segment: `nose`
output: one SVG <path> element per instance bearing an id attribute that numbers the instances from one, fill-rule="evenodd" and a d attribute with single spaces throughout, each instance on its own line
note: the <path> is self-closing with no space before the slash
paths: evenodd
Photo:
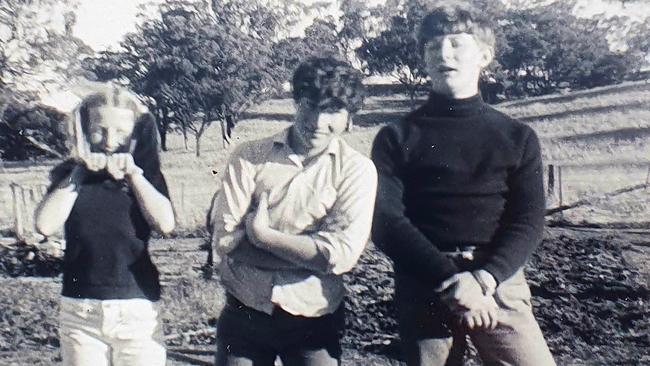
<path id="1" fill-rule="evenodd" d="M 441 41 L 440 48 L 440 55 L 443 61 L 445 61 L 449 60 L 453 58 L 453 47 L 452 43 L 448 38 L 444 37 Z"/>
<path id="2" fill-rule="evenodd" d="M 118 144 L 118 140 L 116 131 L 113 129 L 109 128 L 105 130 L 104 143 L 106 147 L 107 148 L 111 150 L 116 148 Z"/>

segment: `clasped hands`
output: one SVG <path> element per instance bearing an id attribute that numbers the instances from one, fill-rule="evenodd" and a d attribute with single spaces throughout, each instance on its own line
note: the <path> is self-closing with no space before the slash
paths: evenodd
<path id="1" fill-rule="evenodd" d="M 498 306 L 494 299 L 493 295 L 494 289 L 485 289 L 477 279 L 473 273 L 465 271 L 454 275 L 445 280 L 436 289 L 442 300 L 449 308 L 453 313 L 459 316 L 459 322 L 471 330 L 475 328 L 490 329 L 494 329 L 498 323 Z"/>
<path id="2" fill-rule="evenodd" d="M 124 179 L 126 176 L 138 174 L 142 174 L 142 169 L 135 164 L 133 157 L 130 153 L 124 153 L 110 154 L 85 152 L 79 156 L 81 162 L 85 165 L 88 170 L 95 172 L 105 169 L 114 179 L 119 180 Z"/>
<path id="3" fill-rule="evenodd" d="M 479 328 L 488 329 L 494 329 L 498 323 L 498 306 L 493 296 L 495 283 L 487 285 L 483 278 L 480 283 L 478 279 L 482 274 L 478 271 L 473 274 L 469 272 L 458 273 L 443 281 L 435 290 L 451 311 L 459 316 L 459 321 L 469 329 Z M 268 241 L 268 237 L 271 233 L 268 205 L 268 193 L 262 193 L 256 209 L 247 215 L 245 221 L 246 234 L 252 245 L 259 247 L 264 247 L 264 243 Z M 491 281 L 495 280 L 486 272 Z"/>

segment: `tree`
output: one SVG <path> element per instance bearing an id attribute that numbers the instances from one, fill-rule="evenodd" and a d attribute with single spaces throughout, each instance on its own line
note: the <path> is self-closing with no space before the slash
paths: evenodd
<path id="1" fill-rule="evenodd" d="M 376 17 L 383 18 L 385 30 L 380 31 L 375 37 L 363 37 L 361 45 L 357 50 L 357 55 L 364 63 L 364 68 L 368 74 L 388 74 L 396 78 L 406 89 L 409 96 L 412 100 L 426 82 L 427 77 L 422 67 L 421 60 L 417 47 L 415 36 L 415 32 L 426 12 L 437 6 L 448 3 L 448 1 L 402 0 L 395 0 L 375 9 L 370 13 Z M 483 9 L 490 13 L 489 17 L 496 19 L 503 13 L 504 8 L 499 0 L 474 0 L 473 3 L 477 9 Z M 352 24 L 354 24 L 354 17 L 348 16 L 353 19 Z"/>
<path id="2" fill-rule="evenodd" d="M 79 60 L 94 51 L 72 35 L 72 28 L 76 20 L 74 12 L 76 0 L 57 1 L 53 0 L 35 0 L 31 1 L 9 0 L 0 0 L 0 89 L 4 91 L 8 89 L 14 91 L 19 90 L 32 94 L 47 88 L 51 84 L 66 84 L 71 79 L 77 76 L 81 69 Z"/>
<path id="3" fill-rule="evenodd" d="M 213 122 L 220 122 L 224 144 L 229 141 L 232 129 L 244 111 L 264 99 L 277 93 L 281 85 L 281 74 L 273 59 L 272 41 L 281 28 L 273 14 L 276 10 L 267 8 L 254 1 L 233 0 L 225 2 L 169 0 L 160 5 L 160 17 L 147 20 L 139 27 L 137 32 L 127 35 L 121 45 L 124 50 L 114 54 L 103 54 L 106 59 L 88 63 L 98 76 L 121 78 L 127 80 L 132 89 L 143 96 L 159 118 L 161 136 L 172 122 L 180 123 L 182 131 L 191 133 L 195 137 L 197 157 L 201 150 L 201 137 Z M 118 66 L 106 66 L 107 62 Z"/>
<path id="4" fill-rule="evenodd" d="M 50 107 L 39 105 L 26 105 L 14 99 L 6 103 L 2 115 L 3 123 L 0 123 L 0 160 L 23 160 L 39 158 L 44 156 L 52 158 L 62 158 L 68 150 L 64 129 L 65 114 Z"/>
<path id="5" fill-rule="evenodd" d="M 80 59 L 92 53 L 92 49 L 71 34 L 76 18 L 74 12 L 76 1 L 32 0 L 33 1 L 0 0 L 0 154 L 3 159 L 19 160 L 44 156 L 60 158 L 65 151 L 65 137 L 61 128 L 64 115 L 54 109 L 37 103 L 39 93 L 68 84 L 81 74 Z"/>
<path id="6" fill-rule="evenodd" d="M 554 92 L 561 86 L 567 86 L 571 88 L 588 88 L 622 81 L 632 67 L 627 61 L 631 60 L 623 53 L 611 51 L 605 29 L 599 27 L 598 20 L 578 18 L 572 14 L 571 6 L 564 4 L 555 4 L 529 9 L 510 11 L 501 26 L 506 45 L 497 54 L 498 62 L 505 70 L 511 86 L 506 90 L 510 96 L 540 95 Z"/>
<path id="7" fill-rule="evenodd" d="M 301 62 L 310 57 L 327 56 L 334 56 L 343 57 L 344 51 L 340 47 L 337 27 L 332 17 L 327 17 L 323 19 L 314 19 L 313 23 L 306 28 L 304 37 L 290 37 L 279 40 L 272 45 L 273 58 L 277 67 L 281 71 L 283 80 L 287 81 Z"/>

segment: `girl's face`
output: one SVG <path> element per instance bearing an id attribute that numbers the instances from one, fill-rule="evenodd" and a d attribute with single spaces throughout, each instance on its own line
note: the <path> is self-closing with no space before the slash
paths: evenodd
<path id="1" fill-rule="evenodd" d="M 134 111 L 124 108 L 104 106 L 90 109 L 89 112 L 90 123 L 89 128 L 89 140 L 91 146 L 91 150 L 110 154 L 116 152 L 129 145 L 135 122 L 135 115 Z"/>

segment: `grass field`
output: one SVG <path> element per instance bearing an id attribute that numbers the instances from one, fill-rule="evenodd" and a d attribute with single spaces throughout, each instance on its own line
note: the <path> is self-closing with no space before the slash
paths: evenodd
<path id="1" fill-rule="evenodd" d="M 599 224 L 631 222 L 643 225 L 650 223 L 650 195 L 637 191 L 606 200 L 598 199 L 603 193 L 647 181 L 650 169 L 650 82 L 637 82 L 579 92 L 501 103 L 497 108 L 533 127 L 541 139 L 544 163 L 562 166 L 562 198 L 564 204 L 593 196 L 593 204 L 565 212 L 562 217 L 570 222 Z M 205 134 L 200 158 L 196 158 L 191 142 L 189 151 L 185 150 L 181 136 L 173 134 L 168 137 L 169 151 L 163 154 L 163 168 L 169 184 L 179 223 L 179 230 L 183 232 L 193 231 L 203 226 L 208 203 L 219 186 L 219 172 L 225 164 L 229 153 L 240 142 L 267 136 L 289 126 L 294 111 L 292 101 L 287 98 L 269 101 L 249 112 L 235 129 L 233 143 L 223 148 L 218 125 L 212 126 Z M 368 154 L 375 134 L 382 125 L 398 119 L 414 107 L 411 101 L 401 95 L 384 95 L 368 98 L 364 109 L 355 119 L 356 128 L 344 138 L 361 152 Z M 7 183 L 16 182 L 26 186 L 45 183 L 50 165 L 30 165 L 26 167 L 0 167 L 0 205 L 5 208 L 0 214 L 0 229 L 12 226 L 11 193 Z M 549 205 L 558 205 L 557 191 L 549 200 Z"/>

